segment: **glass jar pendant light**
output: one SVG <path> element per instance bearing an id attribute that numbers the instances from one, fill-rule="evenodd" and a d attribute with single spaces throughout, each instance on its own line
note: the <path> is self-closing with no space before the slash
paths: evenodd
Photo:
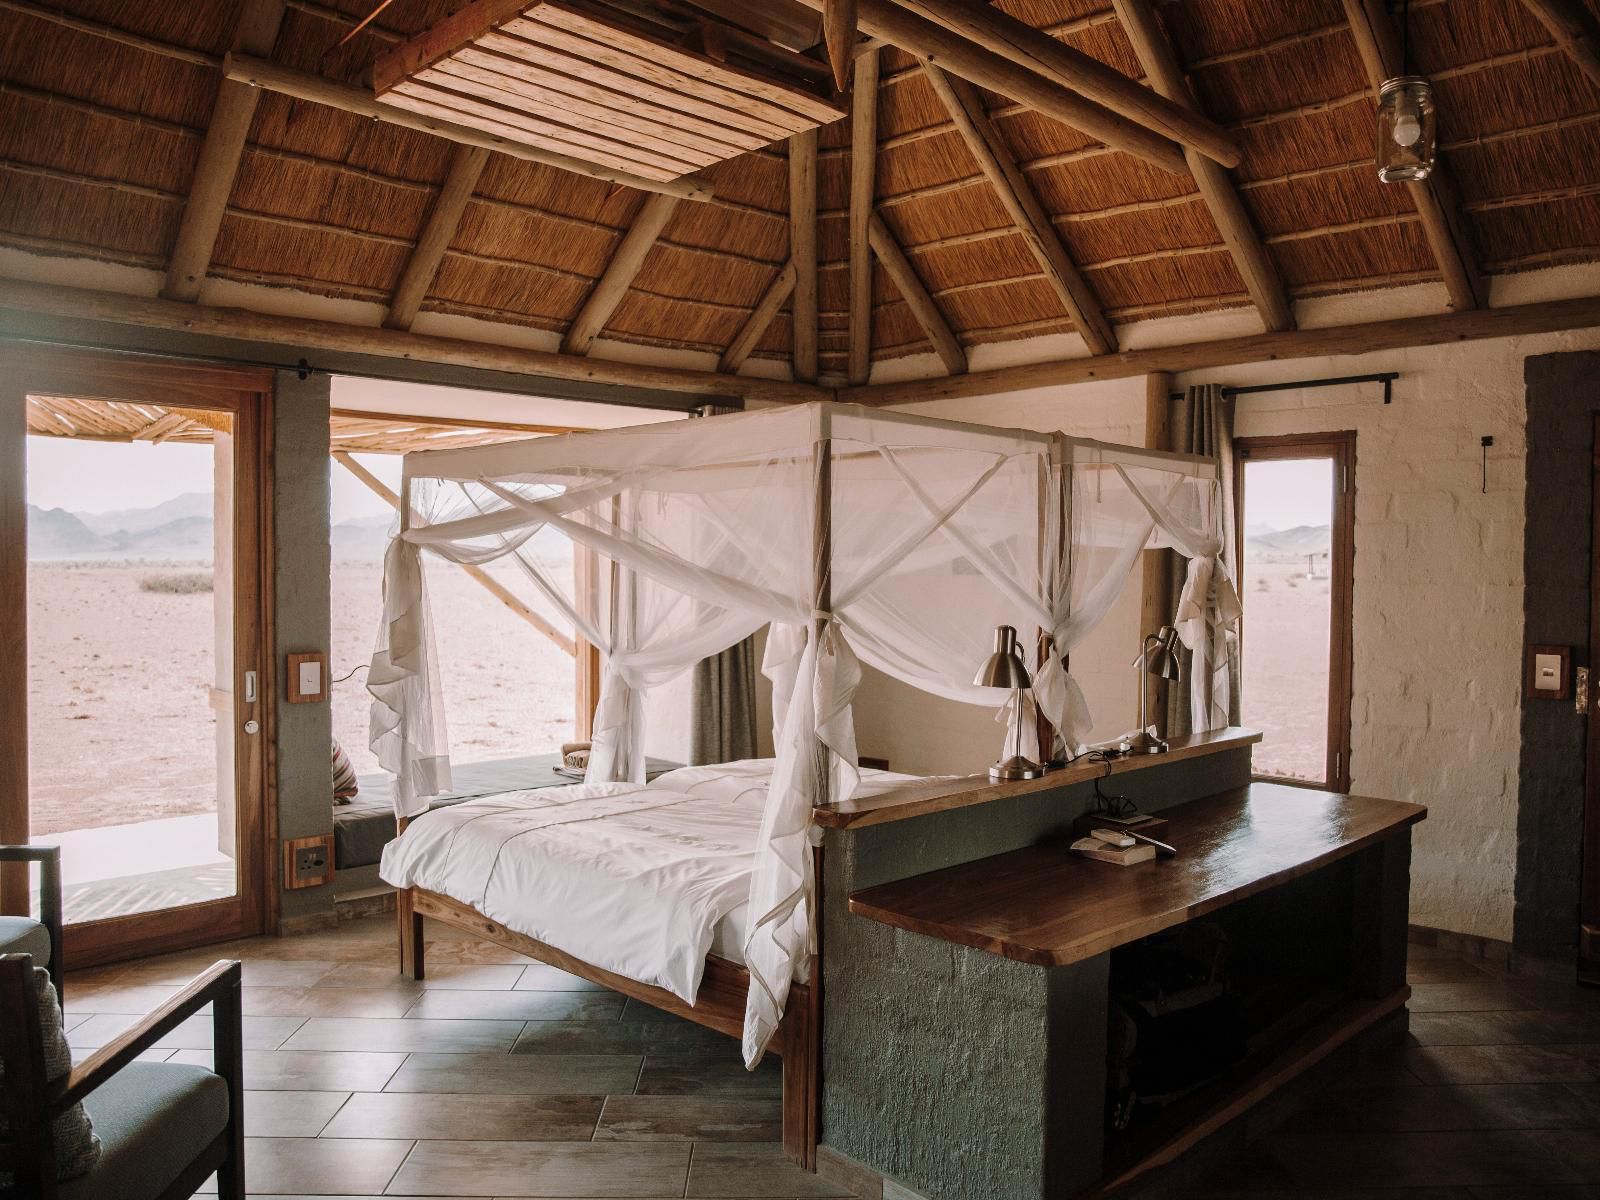
<path id="1" fill-rule="evenodd" d="M 1409 56 L 1409 0 L 1400 0 L 1401 46 L 1401 74 L 1387 80 L 1380 86 L 1377 123 L 1376 152 L 1378 176 L 1382 182 L 1409 182 L 1427 179 L 1432 172 L 1436 151 L 1436 114 L 1431 82 L 1421 76 L 1404 74 Z M 1390 0 L 1389 10 L 1395 10 L 1394 0 Z"/>

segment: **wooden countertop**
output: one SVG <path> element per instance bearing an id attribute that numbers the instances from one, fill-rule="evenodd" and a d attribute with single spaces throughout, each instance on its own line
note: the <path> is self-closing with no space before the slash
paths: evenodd
<path id="1" fill-rule="evenodd" d="M 1178 924 L 1297 877 L 1364 848 L 1426 818 L 1426 807 L 1412 804 L 1266 783 L 1257 783 L 1162 810 L 1169 823 L 1164 837 L 1179 850 L 1179 857 L 1120 867 L 1070 854 L 1070 839 L 1054 841 L 859 891 L 849 897 L 849 911 L 883 923 L 1040 966 L 1060 966 L 1080 961 Z"/>
<path id="2" fill-rule="evenodd" d="M 842 829 L 879 824 L 1049 790 L 1104 777 L 1166 765 L 1181 760 L 1234 749 L 1261 741 L 1260 731 L 1231 727 L 1220 730 L 1171 739 L 1169 753 L 1153 755 L 1132 755 L 1108 761 L 1082 762 L 1051 771 L 1039 779 L 999 783 L 990 781 L 987 774 L 933 779 L 878 795 L 813 808 L 813 821 L 822 827 Z"/>

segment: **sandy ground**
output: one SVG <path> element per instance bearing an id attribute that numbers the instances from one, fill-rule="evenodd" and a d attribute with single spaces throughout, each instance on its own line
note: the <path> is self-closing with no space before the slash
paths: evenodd
<path id="1" fill-rule="evenodd" d="M 30 761 L 35 835 L 215 811 L 215 717 L 207 697 L 212 678 L 212 596 L 142 592 L 138 582 L 146 576 L 195 567 L 40 564 L 30 565 L 29 691 Z M 570 737 L 573 690 L 571 659 L 451 565 L 428 572 L 456 759 L 504 757 L 553 750 Z M 369 660 L 381 604 L 381 566 L 341 564 L 334 568 L 333 676 Z M 334 688 L 333 728 L 361 774 L 379 769 L 367 746 L 365 671 Z"/>
<path id="2" fill-rule="evenodd" d="M 1264 730 L 1265 738 L 1255 749 L 1253 761 L 1257 772 L 1300 779 L 1323 779 L 1326 764 L 1330 591 L 1328 579 L 1306 580 L 1303 566 L 1247 564 L 1243 601 L 1245 617 L 1242 699 L 1243 724 Z"/>

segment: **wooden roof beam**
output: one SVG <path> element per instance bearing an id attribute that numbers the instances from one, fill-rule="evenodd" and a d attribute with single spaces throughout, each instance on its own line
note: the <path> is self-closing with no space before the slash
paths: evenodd
<path id="1" fill-rule="evenodd" d="M 227 202 L 234 183 L 260 95 L 256 88 L 225 78 L 220 86 L 197 161 L 189 193 L 169 261 L 161 294 L 168 299 L 195 302 L 211 261 Z M 262 56 L 270 53 L 276 41 L 285 8 L 283 0 L 246 0 L 233 41 L 234 50 Z"/>
<path id="2" fill-rule="evenodd" d="M 1177 143 L 1091 101 L 1058 82 L 886 0 L 858 0 L 858 26 L 870 36 L 940 64 L 942 68 L 1078 130 L 1112 148 L 1129 153 L 1176 175 L 1189 173 Z M 826 0 L 802 0 L 819 11 Z"/>
<path id="3" fill-rule="evenodd" d="M 1005 146 L 988 115 L 976 90 L 924 59 L 923 70 L 947 109 L 974 159 L 989 180 L 1092 354 L 1105 354 L 1116 350 L 1116 337 L 1101 308 L 1098 299 L 1081 274 L 1041 203 Z"/>
<path id="4" fill-rule="evenodd" d="M 1526 7 L 1545 26 L 1557 43 L 1595 85 L 1600 86 L 1600 25 L 1579 0 L 1523 0 Z"/>
<path id="5" fill-rule="evenodd" d="M 562 353 L 587 356 L 595 339 L 612 317 L 634 281 L 664 228 L 675 212 L 680 201 L 676 197 L 654 194 L 647 196 L 609 263 L 569 327 L 562 342 Z"/>
<path id="6" fill-rule="evenodd" d="M 937 352 L 949 375 L 958 375 L 967 372 L 967 361 L 965 351 L 890 230 L 879 215 L 875 213 L 870 217 L 869 230 L 871 247 Z"/>
<path id="7" fill-rule="evenodd" d="M 445 181 L 434 203 L 422 232 L 408 260 L 390 303 L 383 325 L 397 329 L 410 328 L 449 248 L 489 156 L 489 151 L 480 147 L 458 146 L 453 154 Z"/>
<path id="8" fill-rule="evenodd" d="M 784 303 L 794 291 L 796 276 L 795 263 L 790 259 L 780 270 L 722 356 L 718 366 L 719 372 L 736 373 L 756 347 Z"/>
<path id="9" fill-rule="evenodd" d="M 1406 185 L 1443 278 L 1452 309 L 1464 310 L 1487 306 L 1487 285 L 1477 266 L 1456 197 L 1457 193 L 1446 162 L 1438 158 L 1428 179 Z M 1342 0 L 1345 13 L 1375 97 L 1385 79 L 1401 73 L 1402 51 L 1398 33 L 1381 0 Z"/>
<path id="10" fill-rule="evenodd" d="M 893 0 L 898 6 L 915 12 L 975 44 L 1043 78 L 1052 80 L 1155 134 L 1174 141 L 1224 165 L 1237 167 L 1242 157 L 1233 135 L 1192 108 L 1136 81 L 1045 32 L 979 0 Z M 952 62 L 950 68 L 962 74 Z"/>
<path id="11" fill-rule="evenodd" d="M 875 52 L 860 56 L 854 63 L 851 108 L 851 142 L 849 212 L 849 337 L 847 379 L 852 386 L 866 383 L 870 374 L 871 356 L 873 281 L 869 226 L 874 209 L 877 148 L 877 115 L 879 54 Z"/>
<path id="12" fill-rule="evenodd" d="M 814 383 L 819 375 L 818 348 L 819 335 L 816 198 L 817 131 L 813 129 L 789 138 L 790 260 L 796 270 L 792 308 L 792 374 L 797 381 Z"/>
<path id="13" fill-rule="evenodd" d="M 559 154 L 463 125 L 403 109 L 374 99 L 367 91 L 317 75 L 277 65 L 247 54 L 228 54 L 223 67 L 226 78 L 351 113 L 372 120 L 405 127 L 462 144 L 504 153 L 509 156 L 634 189 L 698 201 L 709 201 L 714 195 L 712 187 L 694 175 L 672 180 L 655 180 Z"/>
<path id="14" fill-rule="evenodd" d="M 857 0 L 826 0 L 823 10 L 824 41 L 836 88 L 842 92 L 851 84 L 851 63 L 857 37 Z"/>
<path id="15" fill-rule="evenodd" d="M 1295 327 L 1293 309 L 1277 270 L 1224 166 L 1187 147 L 1184 154 L 1202 197 L 1267 330 L 1276 331 Z M 1140 60 L 1146 74 L 1157 90 L 1174 102 L 1199 111 L 1171 41 L 1159 23 L 1150 0 L 1113 0 L 1115 11 Z"/>

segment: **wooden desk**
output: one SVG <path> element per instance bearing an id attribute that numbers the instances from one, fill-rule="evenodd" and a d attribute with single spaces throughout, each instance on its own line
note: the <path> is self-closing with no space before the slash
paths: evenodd
<path id="1" fill-rule="evenodd" d="M 1066 966 L 1171 927 L 1306 874 L 1390 836 L 1426 817 L 1423 806 L 1360 796 L 1346 796 L 1269 783 L 1256 783 L 1164 810 L 1169 825 L 1164 837 L 1179 850 L 1179 856 L 1121 868 L 1072 855 L 1066 838 L 855 892 L 848 901 L 851 913 L 897 927 L 1039 966 Z"/>

